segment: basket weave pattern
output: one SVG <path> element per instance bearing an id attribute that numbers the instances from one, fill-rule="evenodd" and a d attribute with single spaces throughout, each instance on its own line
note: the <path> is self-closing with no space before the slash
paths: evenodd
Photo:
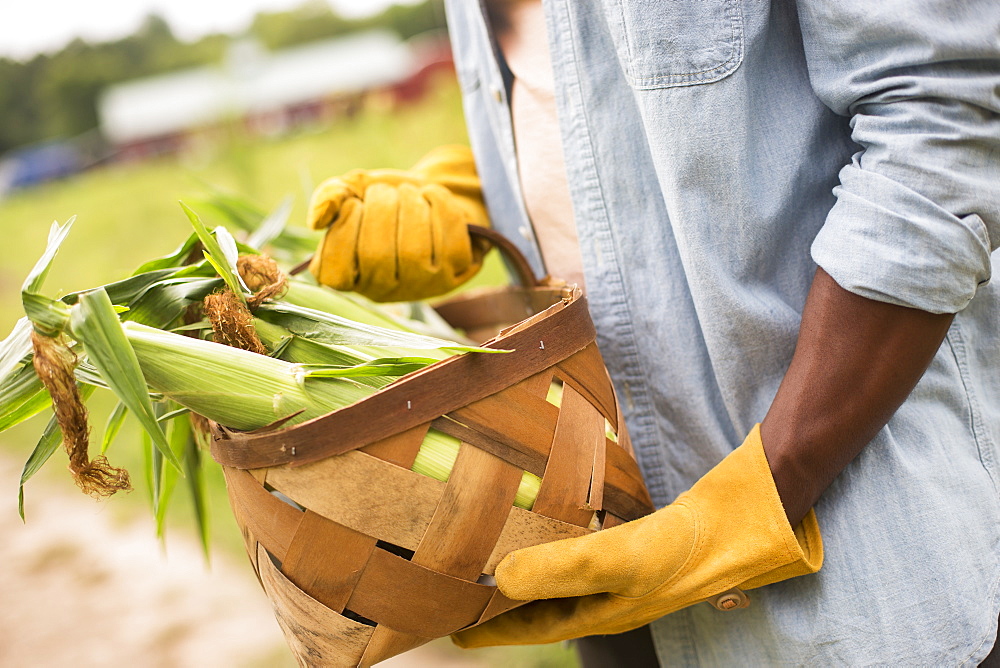
<path id="1" fill-rule="evenodd" d="M 515 549 L 590 532 L 644 515 L 653 509 L 634 459 L 614 392 L 594 340 L 593 326 L 579 292 L 551 290 L 547 309 L 509 329 L 485 346 L 515 351 L 504 355 L 468 355 L 452 358 L 414 374 L 349 407 L 291 428 L 242 433 L 216 426 L 212 453 L 224 467 L 231 504 L 250 558 L 294 654 L 303 666 L 366 666 L 493 617 L 520 604 L 503 596 L 488 577 L 502 558 Z M 409 471 L 426 433 L 432 427 L 463 441 L 447 484 Z M 531 512 L 512 505 L 524 469 L 543 478 Z M 562 400 L 558 408 L 545 400 L 552 380 L 563 383 Z M 617 442 L 606 437 L 607 424 L 617 435 Z"/>

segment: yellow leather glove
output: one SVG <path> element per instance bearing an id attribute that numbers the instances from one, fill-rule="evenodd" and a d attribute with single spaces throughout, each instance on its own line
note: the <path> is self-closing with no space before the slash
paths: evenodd
<path id="1" fill-rule="evenodd" d="M 451 637 L 461 647 L 547 643 L 595 634 L 614 634 L 637 628 L 669 613 L 735 588 L 750 589 L 819 570 L 824 552 L 816 518 L 812 509 L 795 531 L 789 526 L 765 457 L 757 425 L 742 444 L 672 504 L 644 518 L 586 536 L 553 542 L 512 552 L 496 568 L 496 580 L 501 592 L 512 599 L 534 601 Z"/>
<path id="2" fill-rule="evenodd" d="M 410 301 L 441 295 L 460 285 L 478 272 L 489 245 L 469 237 L 467 224 L 487 226 L 488 222 L 471 150 L 463 146 L 442 146 L 430 152 L 410 170 L 355 170 L 322 183 L 312 195 L 308 220 L 311 228 L 328 230 L 309 268 L 319 282 L 339 290 L 356 291 L 376 301 Z"/>

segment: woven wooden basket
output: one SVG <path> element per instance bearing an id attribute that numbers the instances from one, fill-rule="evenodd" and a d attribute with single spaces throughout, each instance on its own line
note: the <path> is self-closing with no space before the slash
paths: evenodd
<path id="1" fill-rule="evenodd" d="M 487 331 L 491 323 L 518 322 L 483 345 L 515 351 L 507 354 L 457 356 L 419 371 L 353 405 L 293 427 L 243 433 L 214 426 L 212 455 L 224 468 L 231 505 L 251 560 L 296 659 L 307 666 L 366 666 L 493 617 L 520 604 L 503 596 L 492 583 L 493 569 L 506 554 L 519 548 L 586 533 L 650 513 L 653 508 L 634 459 L 613 388 L 598 350 L 585 299 L 576 288 L 534 287 L 486 291 L 455 299 L 438 310 L 455 325 L 477 333 Z M 459 438 L 463 443 L 447 484 L 409 470 L 430 427 Z M 531 512 L 511 505 L 524 469 L 543 478 Z M 560 407 L 545 401 L 552 381 L 564 384 Z M 618 439 L 607 438 L 608 424 Z"/>

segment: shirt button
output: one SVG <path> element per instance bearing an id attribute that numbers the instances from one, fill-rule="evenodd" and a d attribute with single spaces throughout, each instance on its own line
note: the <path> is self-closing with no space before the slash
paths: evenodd
<path id="1" fill-rule="evenodd" d="M 502 91 L 496 87 L 491 87 L 491 91 L 494 98 L 497 102 L 502 102 L 503 98 Z"/>
<path id="2" fill-rule="evenodd" d="M 518 230 L 522 237 L 529 241 L 533 241 L 533 236 L 531 230 L 526 226 L 520 226 Z"/>

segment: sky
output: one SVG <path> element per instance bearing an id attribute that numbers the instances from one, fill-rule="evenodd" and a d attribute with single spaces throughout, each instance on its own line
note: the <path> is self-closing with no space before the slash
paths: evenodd
<path id="1" fill-rule="evenodd" d="M 154 12 L 164 17 L 180 39 L 192 40 L 210 32 L 235 32 L 247 27 L 255 14 L 260 11 L 281 11 L 303 4 L 303 0 L 0 0 L 0 57 L 29 58 L 36 53 L 56 51 L 77 36 L 90 41 L 106 41 L 125 36 L 133 32 L 147 15 Z M 358 17 L 376 13 L 392 4 L 414 4 L 419 0 L 323 0 L 345 17 Z"/>

